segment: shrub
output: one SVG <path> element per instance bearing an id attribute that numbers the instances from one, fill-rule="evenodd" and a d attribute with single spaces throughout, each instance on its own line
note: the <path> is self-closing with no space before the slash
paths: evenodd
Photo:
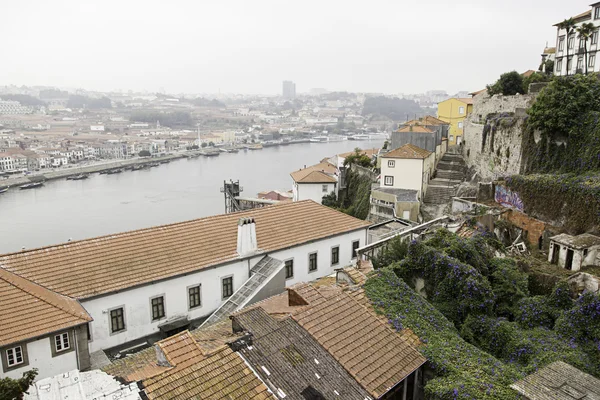
<path id="1" fill-rule="evenodd" d="M 526 93 L 523 88 L 523 77 L 517 71 L 512 71 L 501 75 L 497 82 L 492 85 L 488 85 L 487 88 L 488 93 L 490 96 L 498 94 L 507 95 L 514 95 L 518 93 L 522 94 Z"/>

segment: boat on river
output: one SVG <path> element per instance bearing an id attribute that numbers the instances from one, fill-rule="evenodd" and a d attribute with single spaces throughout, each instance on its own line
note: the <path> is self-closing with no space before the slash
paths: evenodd
<path id="1" fill-rule="evenodd" d="M 87 179 L 89 176 L 90 175 L 86 173 L 82 173 L 80 174 L 79 174 L 67 177 L 67 180 L 80 180 Z"/>
<path id="2" fill-rule="evenodd" d="M 212 150 L 206 151 L 202 154 L 207 157 L 212 157 L 219 156 L 221 152 L 220 150 L 216 149 L 217 150 Z"/>
<path id="3" fill-rule="evenodd" d="M 38 188 L 39 187 L 43 186 L 43 182 L 33 182 L 31 183 L 25 184 L 20 186 L 20 188 L 21 190 Z"/>
<path id="4" fill-rule="evenodd" d="M 252 144 L 247 146 L 247 149 L 252 150 L 259 150 L 263 149 L 263 145 L 259 143 L 257 144 Z"/>
<path id="5" fill-rule="evenodd" d="M 5 192 L 9 190 L 8 189 L 11 187 L 9 186 L 4 186 L 0 187 L 0 194 Z"/>
<path id="6" fill-rule="evenodd" d="M 107 171 L 106 174 L 117 174 L 123 172 L 123 169 L 121 168 L 115 168 L 117 169 L 112 169 Z"/>

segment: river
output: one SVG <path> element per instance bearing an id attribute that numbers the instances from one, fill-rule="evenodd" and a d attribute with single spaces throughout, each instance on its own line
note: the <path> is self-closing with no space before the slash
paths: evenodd
<path id="1" fill-rule="evenodd" d="M 357 146 L 363 149 L 381 147 L 383 140 L 366 141 L 347 141 L 327 143 L 308 143 L 223 154 L 218 157 L 201 157 L 193 159 L 181 159 L 146 170 L 130 171 L 112 175 L 93 174 L 87 180 L 69 181 L 63 179 L 46 182 L 44 187 L 28 190 L 11 190 L 0 195 L 0 254 L 19 250 L 23 247 L 29 249 L 64 242 L 175 222 L 224 213 L 224 198 L 220 190 L 224 180 L 239 180 L 244 190 L 241 195 L 247 197 L 256 197 L 258 192 L 268 190 L 289 190 L 293 187 L 290 173 L 304 166 L 317 163 L 325 157 L 351 151 Z"/>

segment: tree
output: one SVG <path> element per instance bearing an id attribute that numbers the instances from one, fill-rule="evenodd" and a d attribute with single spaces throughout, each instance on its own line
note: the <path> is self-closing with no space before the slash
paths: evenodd
<path id="1" fill-rule="evenodd" d="M 594 24 L 590 23 L 585 23 L 578 27 L 577 30 L 579 39 L 584 42 L 585 66 L 585 74 L 588 75 L 588 41 L 594 32 L 595 28 Z"/>
<path id="2" fill-rule="evenodd" d="M 209 148 L 210 147 L 214 147 L 215 145 L 215 143 L 211 141 L 208 143 Z"/>
<path id="3" fill-rule="evenodd" d="M 502 74 L 496 83 L 487 86 L 488 95 L 492 96 L 496 94 L 500 94 L 508 96 L 518 94 L 516 93 L 524 94 L 525 92 L 523 88 L 523 79 L 522 75 L 515 71 L 513 71 Z"/>
<path id="4" fill-rule="evenodd" d="M 523 79 L 523 91 L 524 93 L 528 93 L 529 89 L 529 85 L 533 83 L 546 82 L 548 82 L 551 78 L 551 76 L 544 73 L 538 72 L 536 72 Z"/>
<path id="5" fill-rule="evenodd" d="M 569 18 L 558 24 L 558 27 L 560 31 L 562 29 L 566 31 L 566 36 L 567 40 L 566 47 L 566 57 L 567 63 L 566 61 L 567 69 L 566 74 L 568 77 L 569 73 L 569 39 L 571 34 L 575 29 L 575 21 L 571 18 Z"/>
<path id="6" fill-rule="evenodd" d="M 142 150 L 137 154 L 141 157 L 147 157 L 151 156 L 151 153 L 147 150 Z"/>
<path id="7" fill-rule="evenodd" d="M 203 148 L 207 147 L 207 143 L 205 142 L 204 141 L 201 145 L 202 149 Z"/>
<path id="8" fill-rule="evenodd" d="M 195 144 L 191 146 L 191 149 L 194 150 L 198 150 L 199 148 L 199 146 Z"/>
<path id="9" fill-rule="evenodd" d="M 22 400 L 28 389 L 30 387 L 38 373 L 37 369 L 32 369 L 32 370 L 25 372 L 21 378 L 17 379 L 6 378 L 0 379 L 0 399 L 13 400 Z"/>

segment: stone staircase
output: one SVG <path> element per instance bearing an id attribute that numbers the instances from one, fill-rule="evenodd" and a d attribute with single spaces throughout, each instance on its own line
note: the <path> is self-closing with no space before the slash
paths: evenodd
<path id="1" fill-rule="evenodd" d="M 201 326 L 205 325 L 209 325 L 229 316 L 231 314 L 247 305 L 252 298 L 262 286 L 268 280 L 283 268 L 284 262 L 265 255 L 251 270 L 251 277 L 211 315 L 203 322 Z"/>
<path id="2" fill-rule="evenodd" d="M 448 151 L 437 164 L 435 179 L 432 179 L 429 183 L 424 201 L 425 204 L 444 204 L 449 203 L 456 192 L 456 188 L 465 177 L 466 165 L 461 155 Z"/>

